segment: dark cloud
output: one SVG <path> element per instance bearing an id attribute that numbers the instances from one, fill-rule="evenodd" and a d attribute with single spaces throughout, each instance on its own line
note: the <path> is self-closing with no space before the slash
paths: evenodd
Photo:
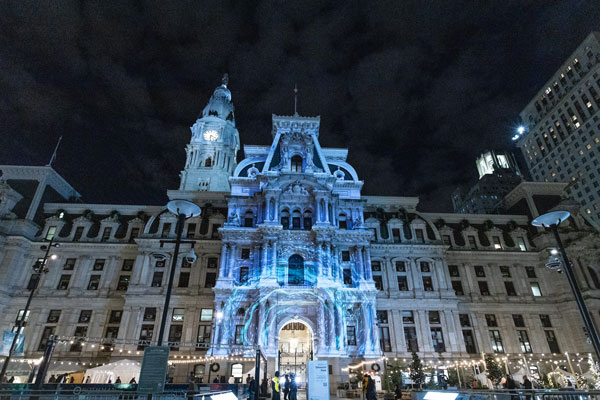
<path id="1" fill-rule="evenodd" d="M 365 194 L 420 196 L 423 209 L 449 210 L 451 189 L 476 179 L 474 158 L 487 148 L 511 149 L 510 136 L 520 110 L 592 29 L 599 29 L 600 7 L 593 2 L 567 0 L 551 2 L 361 1 L 330 2 L 220 1 L 67 2 L 0 1 L 0 163 L 46 164 L 59 135 L 65 135 L 55 167 L 91 202 L 163 203 L 166 189 L 176 189 L 191 126 L 224 72 L 230 73 L 238 126 L 243 144 L 269 144 L 271 113 L 292 114 L 294 83 L 300 87 L 299 110 L 303 115 L 322 115 L 321 141 L 324 146 L 350 147 L 349 159 L 365 182 Z"/>

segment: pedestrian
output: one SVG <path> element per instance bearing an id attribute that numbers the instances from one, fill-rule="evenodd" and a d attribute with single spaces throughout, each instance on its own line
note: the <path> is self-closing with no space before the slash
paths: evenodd
<path id="1" fill-rule="evenodd" d="M 523 388 L 527 391 L 526 394 L 526 400 L 531 400 L 532 397 L 530 392 L 529 391 L 533 389 L 533 385 L 526 375 L 524 375 L 523 378 Z"/>
<path id="2" fill-rule="evenodd" d="M 289 400 L 297 400 L 297 394 L 298 386 L 295 378 L 296 378 L 295 374 L 292 373 L 290 377 L 290 385 L 289 396 Z"/>
<path id="3" fill-rule="evenodd" d="M 246 384 L 249 384 L 252 379 L 252 378 L 250 374 L 247 374 L 246 380 Z"/>
<path id="4" fill-rule="evenodd" d="M 401 385 L 397 383 L 395 389 L 395 399 L 397 400 L 402 399 L 402 392 Z"/>
<path id="5" fill-rule="evenodd" d="M 108 380 L 108 384 L 112 384 L 112 378 L 109 378 Z"/>
<path id="6" fill-rule="evenodd" d="M 136 379 L 134 376 L 129 382 L 129 384 L 137 384 Z"/>
<path id="7" fill-rule="evenodd" d="M 262 397 L 266 397 L 267 396 L 268 388 L 268 383 L 266 379 L 264 378 L 263 377 L 260 388 L 260 394 Z"/>
<path id="8" fill-rule="evenodd" d="M 120 376 L 118 376 L 115 382 L 115 384 L 121 384 L 121 381 Z"/>
<path id="9" fill-rule="evenodd" d="M 228 381 L 228 384 L 235 384 L 235 377 L 231 376 L 230 377 Z"/>
<path id="10" fill-rule="evenodd" d="M 220 382 L 220 380 L 219 375 L 218 375 L 214 378 L 213 383 L 215 383 L 215 384 Z"/>
<path id="11" fill-rule="evenodd" d="M 15 378 L 16 377 L 12 376 L 8 379 L 7 383 L 13 383 L 15 379 Z"/>
<path id="12" fill-rule="evenodd" d="M 368 380 L 367 379 L 366 398 L 368 400 L 377 400 L 376 393 L 375 383 L 373 379 L 369 376 L 367 376 Z"/>
<path id="13" fill-rule="evenodd" d="M 52 374 L 48 381 L 48 383 L 56 383 L 56 378 L 54 374 Z"/>
<path id="14" fill-rule="evenodd" d="M 290 390 L 290 378 L 289 374 L 286 374 L 284 377 L 283 391 L 284 393 L 284 400 L 288 400 L 288 398 Z"/>
<path id="15" fill-rule="evenodd" d="M 225 375 L 222 375 L 220 378 L 219 384 L 220 383 L 227 383 L 227 380 Z"/>
<path id="16" fill-rule="evenodd" d="M 366 373 L 363 377 L 362 384 L 362 388 L 361 386 L 362 392 L 362 398 L 363 400 L 367 400 L 367 387 L 369 379 L 368 375 Z"/>
<path id="17" fill-rule="evenodd" d="M 69 380 L 69 383 L 72 384 L 74 383 L 74 378 L 72 375 Z"/>
<path id="18" fill-rule="evenodd" d="M 248 391 L 249 395 L 248 400 L 258 400 L 257 391 L 257 383 L 256 381 L 252 376 L 250 380 L 248 383 L 249 387 L 248 386 Z"/>
<path id="19" fill-rule="evenodd" d="M 280 388 L 279 371 L 276 371 L 271 383 L 271 387 L 273 394 L 273 399 L 280 400 Z"/>

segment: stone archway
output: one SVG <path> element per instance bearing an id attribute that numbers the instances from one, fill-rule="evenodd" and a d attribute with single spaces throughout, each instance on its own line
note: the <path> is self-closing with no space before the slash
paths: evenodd
<path id="1" fill-rule="evenodd" d="M 297 378 L 297 382 L 301 388 L 305 388 L 308 361 L 313 358 L 315 343 L 315 336 L 312 326 L 307 322 L 300 319 L 291 319 L 283 324 L 279 329 L 278 334 L 278 348 L 279 354 L 278 367 L 281 376 L 288 374 L 294 373 Z"/>

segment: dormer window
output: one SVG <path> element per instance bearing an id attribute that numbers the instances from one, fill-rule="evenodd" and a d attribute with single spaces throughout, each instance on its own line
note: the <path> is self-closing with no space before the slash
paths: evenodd
<path id="1" fill-rule="evenodd" d="M 302 172 L 303 161 L 301 156 L 297 155 L 296 155 L 291 158 L 291 172 L 298 172 L 298 173 Z"/>
<path id="2" fill-rule="evenodd" d="M 247 211 L 244 216 L 244 227 L 253 227 L 254 221 L 253 215 L 252 211 Z"/>
<path id="3" fill-rule="evenodd" d="M 296 210 L 292 212 L 292 229 L 301 229 L 301 218 L 300 211 L 298 210 Z"/>
<path id="4" fill-rule="evenodd" d="M 347 224 L 346 215 L 342 213 L 338 217 L 339 229 L 347 229 Z"/>
<path id="5" fill-rule="evenodd" d="M 210 157 L 206 159 L 205 163 L 205 167 L 211 167 L 212 165 L 212 160 Z"/>
<path id="6" fill-rule="evenodd" d="M 57 228 L 56 226 L 50 226 L 47 231 L 45 239 L 48 240 L 52 240 L 56 232 Z"/>

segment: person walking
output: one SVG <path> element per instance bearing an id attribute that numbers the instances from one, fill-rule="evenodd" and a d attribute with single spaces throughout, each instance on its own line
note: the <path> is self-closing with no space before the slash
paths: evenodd
<path id="1" fill-rule="evenodd" d="M 280 393 L 280 382 L 279 375 L 280 377 L 279 371 L 276 371 L 271 383 L 271 387 L 273 394 L 273 399 L 281 400 Z"/>
<path id="2" fill-rule="evenodd" d="M 289 400 L 297 400 L 297 392 L 298 388 L 297 383 L 295 378 L 295 374 L 292 373 L 290 377 L 290 382 L 289 387 L 290 385 L 289 394 Z"/>
<path id="3" fill-rule="evenodd" d="M 119 375 L 115 381 L 115 384 L 119 384 L 121 383 L 121 379 Z"/>
<path id="4" fill-rule="evenodd" d="M 264 397 L 268 396 L 267 395 L 268 389 L 268 384 L 267 379 L 263 378 L 263 379 L 260 386 L 260 395 Z"/>
<path id="5" fill-rule="evenodd" d="M 288 400 L 288 398 L 290 390 L 290 378 L 288 374 L 287 373 L 284 377 L 283 391 L 284 393 L 284 400 Z"/>
<path id="6" fill-rule="evenodd" d="M 533 389 L 533 385 L 526 375 L 524 375 L 523 378 L 523 384 L 522 384 L 524 389 L 527 390 L 526 395 L 526 400 L 531 400 L 532 397 L 530 392 L 529 391 Z"/>
<path id="7" fill-rule="evenodd" d="M 249 395 L 248 400 L 258 400 L 257 380 L 253 377 L 252 376 L 250 380 L 248 383 L 249 387 L 248 386 L 248 391 Z"/>
<path id="8" fill-rule="evenodd" d="M 373 379 L 369 376 L 367 378 L 366 399 L 369 400 L 377 400 L 376 393 L 375 383 Z"/>
<path id="9" fill-rule="evenodd" d="M 361 383 L 362 397 L 360 397 L 364 400 L 367 400 L 367 387 L 369 378 L 367 374 L 366 373 L 363 377 L 362 384 Z"/>

